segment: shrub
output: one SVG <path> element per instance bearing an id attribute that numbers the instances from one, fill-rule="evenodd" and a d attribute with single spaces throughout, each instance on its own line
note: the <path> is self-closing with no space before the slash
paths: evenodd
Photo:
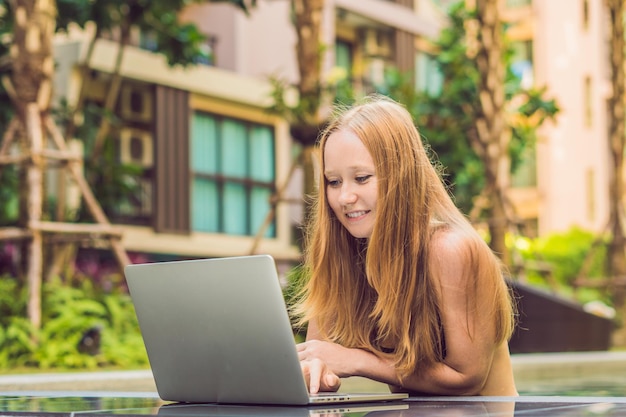
<path id="1" fill-rule="evenodd" d="M 598 278 L 606 276 L 605 262 L 606 258 L 606 242 L 591 232 L 575 227 L 565 232 L 555 233 L 535 239 L 520 238 L 515 243 L 516 248 L 526 263 L 534 262 L 547 264 L 550 268 L 551 282 L 547 280 L 546 275 L 532 270 L 527 270 L 527 276 L 529 283 L 557 291 L 563 295 L 574 298 L 581 303 L 596 300 L 611 303 L 605 290 L 593 288 L 576 288 L 575 281 L 583 272 L 586 278 Z M 585 266 L 586 271 L 582 270 L 585 263 L 589 263 Z"/>
<path id="2" fill-rule="evenodd" d="M 96 289 L 88 279 L 75 286 L 66 284 L 57 279 L 44 283 L 42 290 L 42 329 L 34 329 L 26 317 L 26 297 L 23 289 L 15 278 L 5 276 L 0 278 L 0 305 L 2 309 L 0 319 L 0 368 L 26 367 L 75 369 L 80 368 L 93 368 L 106 366 L 125 367 L 143 367 L 148 364 L 147 357 L 130 297 L 125 293 L 105 293 Z M 82 337 L 91 330 L 99 335 L 99 348 L 90 352 L 82 351 L 79 347 Z"/>

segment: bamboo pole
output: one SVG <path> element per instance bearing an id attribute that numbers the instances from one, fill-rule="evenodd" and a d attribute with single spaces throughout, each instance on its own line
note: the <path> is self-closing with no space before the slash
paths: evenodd
<path id="1" fill-rule="evenodd" d="M 41 230 L 31 229 L 31 225 L 40 220 L 42 216 L 43 198 L 43 160 L 40 153 L 43 148 L 43 135 L 39 107 L 35 102 L 27 104 L 25 111 L 25 119 L 27 136 L 32 154 L 31 162 L 27 168 L 27 187 L 28 191 L 27 202 L 27 223 L 32 235 L 28 245 L 29 261 L 27 267 L 26 279 L 28 284 L 28 316 L 35 328 L 39 328 L 41 324 L 41 279 L 43 271 L 43 239 Z"/>
<path id="2" fill-rule="evenodd" d="M 83 198 L 89 210 L 96 222 L 110 227 L 110 223 L 107 217 L 82 174 L 76 161 L 70 161 L 68 164 L 69 171 L 80 190 Z M 62 135 L 53 120 L 48 116 L 45 121 L 45 125 L 57 147 L 62 151 L 68 152 L 68 148 Z M 111 247 L 122 270 L 127 265 L 131 263 L 130 259 L 127 254 L 119 239 L 110 239 Z"/>

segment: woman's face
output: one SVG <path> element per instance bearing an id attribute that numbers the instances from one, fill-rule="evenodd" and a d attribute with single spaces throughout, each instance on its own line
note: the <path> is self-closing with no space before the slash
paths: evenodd
<path id="1" fill-rule="evenodd" d="M 329 205 L 343 226 L 356 238 L 369 238 L 372 233 L 375 219 L 378 188 L 374 162 L 370 154 L 358 136 L 349 130 L 340 130 L 332 133 L 326 141 L 323 155 L 324 161 L 324 175 L 326 179 L 326 194 Z"/>

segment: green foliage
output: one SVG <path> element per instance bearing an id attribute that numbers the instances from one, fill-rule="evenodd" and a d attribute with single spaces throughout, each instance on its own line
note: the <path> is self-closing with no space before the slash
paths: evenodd
<path id="1" fill-rule="evenodd" d="M 118 212 L 120 207 L 140 195 L 142 191 L 138 179 L 142 177 L 144 168 L 135 164 L 123 164 L 119 162 L 115 141 L 107 140 L 104 145 L 101 157 L 85 165 L 85 175 L 99 203 L 107 215 L 113 217 Z M 120 120 L 116 115 L 105 112 L 97 103 L 87 102 L 83 110 L 84 123 L 77 127 L 76 136 L 81 138 L 84 148 L 84 155 L 92 155 L 99 121 L 105 118 L 109 120 L 114 129 L 120 126 Z M 54 116 L 60 125 L 67 123 L 72 113 L 66 102 L 62 100 L 58 108 L 54 109 Z M 64 213 L 67 219 L 73 219 L 80 222 L 90 222 L 94 220 L 81 199 L 82 204 L 78 213 L 68 212 Z M 49 201 L 48 213 L 56 213 L 54 201 Z"/>
<path id="2" fill-rule="evenodd" d="M 307 279 L 306 268 L 302 265 L 297 265 L 288 272 L 286 276 L 286 284 L 283 290 L 283 294 L 287 307 L 291 313 L 290 316 L 294 329 L 294 333 L 298 341 L 303 341 L 306 335 L 306 328 L 297 327 L 296 324 L 298 317 L 293 312 L 292 308 L 297 301 L 301 293 L 301 291 Z"/>
<path id="3" fill-rule="evenodd" d="M 143 366 L 147 365 L 147 355 L 136 317 L 134 307 L 130 298 L 127 294 L 108 294 L 103 297 L 101 301 L 106 308 L 107 313 L 106 317 L 109 324 L 103 329 L 102 342 L 102 351 L 106 363 L 110 363 L 125 368 Z"/>
<path id="4" fill-rule="evenodd" d="M 524 260 L 548 265 L 553 282 L 549 282 L 545 275 L 532 270 L 528 271 L 528 280 L 532 284 L 552 289 L 554 282 L 558 286 L 557 290 L 567 296 L 571 296 L 583 303 L 590 301 L 597 300 L 610 304 L 609 294 L 603 289 L 583 288 L 574 290 L 574 281 L 581 273 L 585 273 L 584 278 L 600 278 L 606 276 L 606 241 L 598 238 L 598 236 L 588 231 L 574 227 L 567 231 L 560 233 L 555 233 L 535 239 L 520 238 L 516 243 L 516 248 L 522 256 Z M 589 263 L 585 271 L 581 271 L 585 262 Z"/>
<path id="5" fill-rule="evenodd" d="M 109 140 L 105 142 L 102 156 L 92 163 L 87 171 L 87 176 L 101 206 L 106 213 L 113 214 L 117 213 L 121 205 L 141 194 L 141 186 L 137 179 L 140 178 L 143 172 L 143 168 L 133 164 L 120 164 L 117 157 L 114 142 Z M 84 221 L 91 221 L 91 216 L 83 205 L 82 210 L 79 216 L 79 220 Z"/>
<path id="6" fill-rule="evenodd" d="M 310 125 L 314 126 L 318 123 L 317 116 L 317 112 L 321 101 L 321 97 L 330 93 L 334 97 L 334 86 L 324 86 L 320 84 L 316 87 L 317 94 L 310 93 L 305 96 L 300 96 L 295 104 L 290 103 L 285 98 L 295 93 L 294 86 L 290 84 L 287 79 L 276 76 L 270 76 L 269 81 L 272 87 L 270 94 L 273 103 L 266 109 L 272 114 L 276 114 L 281 116 L 288 120 L 292 125 Z M 295 140 L 299 139 L 295 136 Z"/>
<path id="7" fill-rule="evenodd" d="M 442 165 L 446 167 L 445 178 L 451 186 L 458 206 L 465 212 L 469 212 L 473 205 L 473 200 L 485 186 L 484 164 L 470 146 L 469 135 L 477 135 L 475 121 L 481 111 L 478 96 L 480 73 L 474 60 L 468 53 L 466 22 L 474 16 L 461 2 L 449 8 L 450 25 L 442 30 L 436 44 L 438 52 L 433 58 L 443 77 L 443 87 L 440 93 L 434 95 L 427 92 L 414 92 L 408 79 L 392 70 L 386 79 L 386 85 L 380 91 L 404 103 L 413 115 L 422 135 L 438 157 Z M 507 105 L 507 118 L 511 133 L 509 153 L 512 172 L 519 166 L 526 148 L 534 146 L 536 129 L 548 118 L 552 118 L 558 111 L 556 101 L 546 98 L 545 89 L 522 89 L 519 80 L 511 70 L 511 49 L 506 49 L 504 55 L 507 70 L 504 85 Z"/>
<path id="8" fill-rule="evenodd" d="M 18 184 L 19 182 L 17 167 L 5 165 L 0 167 L 0 200 L 3 204 L 0 204 L 0 226 L 6 226 L 16 224 L 19 214 Z"/>
<path id="9" fill-rule="evenodd" d="M 125 25 L 134 26 L 145 32 L 153 35 L 157 51 L 165 56 L 169 65 L 174 66 L 178 65 L 185 66 L 193 64 L 206 57 L 205 46 L 207 38 L 194 24 L 182 23 L 178 18 L 179 12 L 186 6 L 192 3 L 201 3 L 201 0 L 135 0 L 121 3 L 117 0 L 57 0 L 58 13 L 57 30 L 66 30 L 69 25 L 73 23 L 83 27 L 90 22 L 94 22 L 99 33 L 105 33 Z M 247 13 L 255 5 L 256 1 L 247 2 L 242 0 L 235 0 L 227 1 L 221 1 L 231 3 Z"/>
<path id="10" fill-rule="evenodd" d="M 135 367 L 147 366 L 147 357 L 130 297 L 126 293 L 105 294 L 95 288 L 89 280 L 84 280 L 79 287 L 68 286 L 57 279 L 43 284 L 42 328 L 38 330 L 34 329 L 25 317 L 26 295 L 21 287 L 14 278 L 7 276 L 0 278 L 0 300 L 2 308 L 0 319 L 0 368 L 18 367 L 59 368 L 64 369 L 95 368 L 100 366 Z M 101 344 L 99 353 L 94 354 L 83 353 L 79 349 L 79 343 L 86 331 L 95 328 L 101 330 Z"/>
<path id="11" fill-rule="evenodd" d="M 22 316 L 10 316 L 3 319 L 2 327 L 0 325 L 0 367 L 5 368 L 13 366 L 21 367 L 33 364 L 30 359 L 34 354 L 37 347 L 33 336 L 36 332 L 29 320 Z"/>
<path id="12" fill-rule="evenodd" d="M 13 279 L 8 276 L 0 276 L 0 323 L 2 323 L 3 318 L 14 316 L 25 316 L 26 308 L 25 299 L 26 296 L 23 288 L 16 279 Z"/>
<path id="13" fill-rule="evenodd" d="M 289 308 L 295 304 L 298 298 L 300 292 L 307 279 L 305 267 L 302 265 L 297 265 L 288 272 L 286 276 L 286 284 L 283 290 L 283 294 L 286 304 Z"/>

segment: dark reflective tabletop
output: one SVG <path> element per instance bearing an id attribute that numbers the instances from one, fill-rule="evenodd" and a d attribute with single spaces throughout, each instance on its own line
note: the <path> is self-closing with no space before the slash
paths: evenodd
<path id="1" fill-rule="evenodd" d="M 405 401 L 385 403 L 306 407 L 272 406 L 247 406 L 208 404 L 184 404 L 165 402 L 152 393 L 91 393 L 21 392 L 14 395 L 10 393 L 0 396 L 0 416 L 64 416 L 73 417 L 86 414 L 109 415 L 113 416 L 134 415 L 233 417 L 277 416 L 282 417 L 398 417 L 437 416 L 441 417 L 504 416 L 626 416 L 626 397 L 554 397 L 550 396 L 514 397 L 413 397 Z"/>

